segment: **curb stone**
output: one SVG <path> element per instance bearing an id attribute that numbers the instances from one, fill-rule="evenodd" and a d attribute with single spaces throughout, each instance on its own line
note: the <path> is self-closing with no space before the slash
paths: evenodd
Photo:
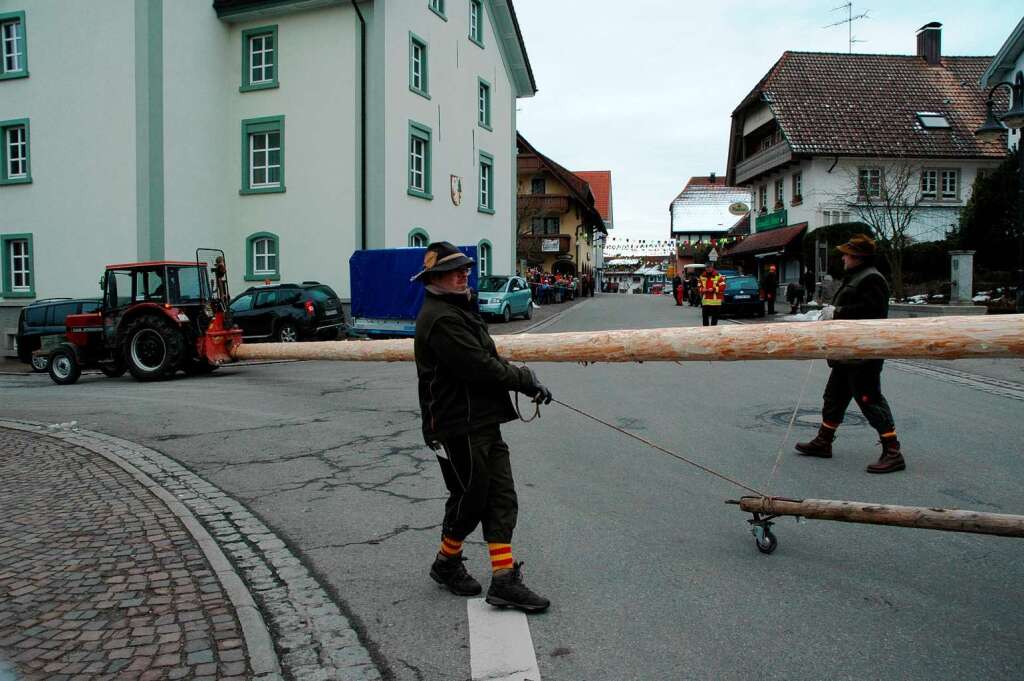
<path id="1" fill-rule="evenodd" d="M 75 422 L 48 425 L 41 423 L 0 419 L 0 427 L 49 436 L 89 450 L 116 464 L 166 504 L 195 539 L 236 610 L 256 681 L 281 681 L 285 678 L 354 681 L 378 681 L 382 678 L 368 651 L 360 642 L 352 624 L 294 554 L 263 523 L 238 502 L 169 457 L 135 443 L 98 432 L 79 429 Z M 280 634 L 276 648 L 268 626 Z"/>

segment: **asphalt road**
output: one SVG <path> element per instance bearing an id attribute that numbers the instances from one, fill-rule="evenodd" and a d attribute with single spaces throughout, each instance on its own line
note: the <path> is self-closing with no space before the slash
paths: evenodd
<path id="1" fill-rule="evenodd" d="M 742 512 L 723 503 L 743 491 L 554 404 L 536 422 L 506 426 L 520 495 L 520 520 L 514 547 L 529 584 L 553 600 L 551 611 L 528 619 L 543 680 L 773 679 L 1012 679 L 1024 668 L 1024 543 L 1018 540 L 894 528 L 784 519 L 775 528 L 781 546 L 769 557 L 756 551 Z M 73 387 L 56 387 L 44 375 L 0 376 L 0 416 L 50 422 L 78 421 L 81 426 L 131 439 L 177 459 L 242 502 L 289 542 L 356 620 L 390 679 L 468 679 L 470 667 L 465 602 L 437 588 L 425 575 L 437 545 L 444 489 L 433 455 L 421 442 L 413 366 L 308 362 L 227 368 L 210 376 L 153 384 L 89 376 Z M 618 365 L 537 364 L 534 368 L 559 399 L 773 494 L 1024 513 L 1020 481 L 1024 476 L 1024 388 L 986 383 L 984 376 L 1000 376 L 998 361 L 964 377 L 890 366 L 883 375 L 883 389 L 893 407 L 909 470 L 873 477 L 862 470 L 880 451 L 873 432 L 856 413 L 842 427 L 833 460 L 806 460 L 792 454 L 792 442 L 813 436 L 827 369 L 822 361 Z M 580 302 L 538 332 L 699 325 L 698 311 L 663 297 L 607 295 Z M 468 566 L 486 584 L 486 548 L 477 534 L 467 545 Z M 787 425 L 803 390 L 795 426 L 787 438 Z M 781 450 L 775 481 L 767 482 Z"/>

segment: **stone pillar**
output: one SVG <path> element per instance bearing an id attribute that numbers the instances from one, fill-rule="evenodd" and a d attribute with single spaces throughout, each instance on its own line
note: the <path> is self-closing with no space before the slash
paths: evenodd
<path id="1" fill-rule="evenodd" d="M 972 250 L 954 250 L 949 252 L 951 260 L 951 281 L 950 304 L 971 305 L 973 296 L 973 258 L 976 251 Z"/>

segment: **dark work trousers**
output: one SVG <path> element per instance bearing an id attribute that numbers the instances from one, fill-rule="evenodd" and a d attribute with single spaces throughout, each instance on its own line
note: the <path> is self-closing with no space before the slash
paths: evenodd
<path id="1" fill-rule="evenodd" d="M 767 314 L 775 314 L 775 294 L 770 292 L 766 294 L 767 310 Z"/>
<path id="2" fill-rule="evenodd" d="M 834 425 L 842 423 L 851 399 L 855 400 L 871 426 L 880 434 L 892 432 L 895 428 L 892 412 L 880 388 L 880 377 L 883 366 L 883 360 L 869 360 L 863 364 L 851 365 L 838 364 L 833 366 L 824 393 L 823 420 Z"/>
<path id="3" fill-rule="evenodd" d="M 702 322 L 703 326 L 713 326 L 717 325 L 720 312 L 720 305 L 702 305 Z"/>
<path id="4" fill-rule="evenodd" d="M 495 424 L 442 442 L 442 449 L 437 456 L 450 497 L 446 500 L 443 527 L 443 535 L 462 541 L 481 524 L 484 540 L 490 543 L 511 543 L 518 512 L 518 502 L 511 470 L 508 445 L 502 440 L 499 426 Z"/>

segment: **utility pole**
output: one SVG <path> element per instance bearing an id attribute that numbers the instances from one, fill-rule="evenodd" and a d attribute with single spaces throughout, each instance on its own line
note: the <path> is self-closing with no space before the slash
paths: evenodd
<path id="1" fill-rule="evenodd" d="M 852 27 L 854 22 L 858 20 L 870 18 L 868 14 L 870 10 L 867 10 L 855 16 L 853 13 L 853 3 L 850 1 L 832 9 L 833 12 L 845 9 L 847 12 L 847 18 L 825 26 L 824 28 L 830 28 L 846 24 L 848 28 L 848 41 L 849 51 L 852 55 L 853 44 L 859 42 L 865 42 L 867 41 L 857 39 L 852 33 Z"/>

